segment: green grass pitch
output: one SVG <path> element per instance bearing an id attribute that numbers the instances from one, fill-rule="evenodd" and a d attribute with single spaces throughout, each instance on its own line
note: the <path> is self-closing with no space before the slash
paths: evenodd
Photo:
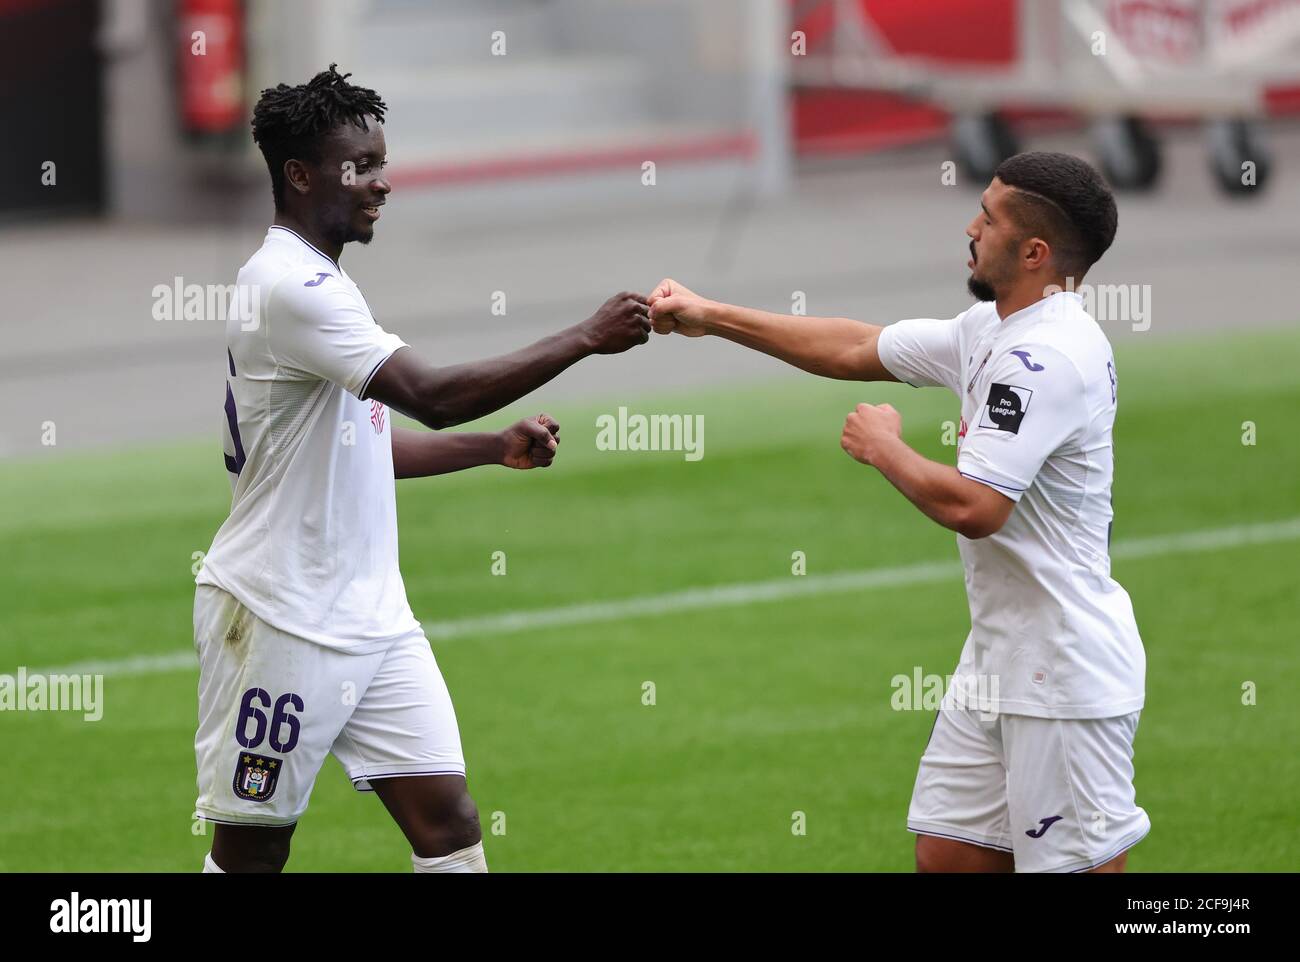
<path id="1" fill-rule="evenodd" d="M 961 578 L 946 581 L 449 639 L 434 646 L 453 693 L 492 870 L 911 870 L 912 839 L 903 826 L 912 783 L 934 714 L 890 709 L 894 674 L 951 672 L 969 625 Z M 765 385 L 561 409 L 562 456 L 550 472 L 515 473 L 496 468 L 399 484 L 402 566 L 415 614 L 426 623 L 791 576 L 791 552 L 805 552 L 809 575 L 957 559 L 954 538 L 925 519 L 872 470 L 852 462 L 837 447 L 842 418 L 856 401 L 890 401 L 903 413 L 905 437 L 930 457 L 952 462 L 940 425 L 958 412 L 947 392 L 794 378 Z M 1148 654 L 1147 701 L 1136 744 L 1138 800 L 1152 816 L 1153 832 L 1130 856 L 1132 871 L 1285 870 L 1300 864 L 1299 544 L 1279 542 L 1116 561 L 1113 571 L 1133 597 Z M 191 646 L 192 552 L 206 549 L 228 506 L 229 487 L 216 440 L 65 457 L 57 452 L 0 466 L 0 672 L 180 652 Z M 1300 517 L 1299 335 L 1280 333 L 1147 340 L 1121 352 L 1114 542 Z M 0 713 L 0 741 L 9 775 L 0 798 L 0 870 L 198 871 L 210 840 L 193 831 L 196 668 L 150 674 L 107 674 L 103 720 L 53 712 Z M 373 795 L 355 794 L 331 758 L 296 834 L 289 871 L 409 871 L 409 849 Z M 705 458 L 688 464 L 679 453 L 597 452 L 595 417 L 622 404 L 634 411 L 705 415 Z M 545 389 L 510 415 L 547 409 Z M 492 552 L 505 551 L 508 574 L 491 575 Z M 1243 683 L 1257 685 L 1257 705 L 1242 705 Z M 806 835 L 792 833 L 792 813 L 805 813 Z M 644 682 L 655 683 L 655 705 L 641 703 Z M 1255 424 L 1256 444 L 1241 443 L 1245 421 Z"/>

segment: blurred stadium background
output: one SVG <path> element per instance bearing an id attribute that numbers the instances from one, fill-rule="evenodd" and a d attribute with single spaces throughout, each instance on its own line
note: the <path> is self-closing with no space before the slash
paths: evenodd
<path id="1" fill-rule="evenodd" d="M 874 320 L 952 315 L 965 308 L 965 229 L 996 161 L 1014 149 L 1061 148 L 1096 160 L 1122 192 L 1118 240 L 1087 281 L 1129 290 L 1143 304 L 1100 319 L 1117 350 L 1123 400 L 1117 430 L 1115 573 L 1133 597 L 1148 650 L 1148 704 L 1137 741 L 1138 793 L 1155 826 L 1129 864 L 1146 871 L 1293 869 L 1299 860 L 1297 661 L 1300 351 L 1290 279 L 1300 254 L 1300 0 L 846 0 L 438 0 L 0 0 L 0 98 L 11 126 L 0 154 L 0 251 L 9 302 L 0 361 L 8 413 L 0 422 L 0 673 L 64 669 L 105 674 L 105 716 L 0 712 L 0 745 L 23 787 L 0 796 L 0 870 L 197 870 L 209 842 L 193 831 L 192 565 L 224 517 L 230 495 L 219 447 L 224 363 L 220 322 L 154 320 L 155 286 L 231 284 L 272 217 L 266 171 L 248 136 L 249 108 L 263 86 L 302 82 L 332 62 L 385 97 L 393 193 L 372 245 L 345 254 L 379 321 L 429 357 L 451 363 L 507 349 L 587 316 L 608 294 L 673 276 L 709 296 L 779 310 Z M 488 426 L 545 408 L 562 420 L 565 442 L 556 470 L 539 477 L 478 472 L 399 485 L 403 572 L 453 692 L 495 870 L 908 870 L 912 853 L 904 811 L 933 713 L 890 710 L 893 676 L 952 671 L 968 624 L 959 570 L 918 578 L 903 568 L 956 559 L 951 538 L 837 449 L 843 414 L 861 399 L 896 403 L 910 441 L 939 460 L 955 406 L 937 392 L 817 381 L 729 344 L 663 338 L 622 357 L 589 359 Z M 372 796 L 356 796 L 331 760 L 297 835 L 290 870 L 403 870 L 406 847 Z M 707 456 L 596 451 L 595 416 L 618 409 L 705 415 Z M 792 552 L 806 553 L 809 589 L 788 590 Z M 492 552 L 507 552 L 509 576 L 491 576 Z M 504 615 L 545 610 L 526 630 Z M 806 814 L 807 835 L 791 834 L 792 813 Z"/>

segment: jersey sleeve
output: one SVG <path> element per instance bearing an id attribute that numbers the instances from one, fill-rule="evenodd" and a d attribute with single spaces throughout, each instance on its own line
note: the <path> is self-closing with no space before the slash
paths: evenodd
<path id="1" fill-rule="evenodd" d="M 899 321 L 885 327 L 879 337 L 877 348 L 881 363 L 895 377 L 916 387 L 943 386 L 960 395 L 961 364 L 960 325 L 963 314 L 955 318 L 945 320 L 931 319 L 911 319 Z"/>
<path id="2" fill-rule="evenodd" d="M 1073 437 L 1080 435 L 1088 426 L 1090 415 L 1084 381 L 1071 359 L 1045 345 L 1021 345 L 1006 351 L 991 363 L 990 385 L 976 412 L 960 450 L 957 466 L 962 475 L 990 486 L 1017 502 L 1030 485 L 1049 456 Z"/>
<path id="3" fill-rule="evenodd" d="M 383 330 L 370 316 L 351 291 L 337 279 L 313 274 L 305 280 L 296 273 L 291 273 L 276 284 L 267 302 L 267 342 L 279 368 L 335 382 L 358 398 L 362 397 L 375 371 L 397 349 L 406 345 L 400 338 Z"/>

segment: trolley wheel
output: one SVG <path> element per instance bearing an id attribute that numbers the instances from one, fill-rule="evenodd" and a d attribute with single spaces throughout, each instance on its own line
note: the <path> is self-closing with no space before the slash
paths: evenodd
<path id="1" fill-rule="evenodd" d="M 1100 119 L 1094 124 L 1093 135 L 1103 173 L 1114 187 L 1121 190 L 1149 190 L 1157 183 L 1162 165 L 1162 156 L 1159 142 L 1148 126 L 1139 117 L 1128 115 Z"/>
<path id="2" fill-rule="evenodd" d="M 1271 157 L 1264 139 L 1262 126 L 1256 122 L 1239 118 L 1210 120 L 1206 126 L 1206 142 L 1212 173 L 1220 188 L 1230 196 L 1247 197 L 1259 192 L 1267 180 L 1271 169 Z"/>
<path id="3" fill-rule="evenodd" d="M 966 114 L 954 116 L 950 124 L 950 142 L 959 168 L 967 179 L 982 187 L 993 178 L 995 170 L 1001 162 L 1019 152 L 1018 142 L 1006 121 L 996 111 L 982 114 Z"/>

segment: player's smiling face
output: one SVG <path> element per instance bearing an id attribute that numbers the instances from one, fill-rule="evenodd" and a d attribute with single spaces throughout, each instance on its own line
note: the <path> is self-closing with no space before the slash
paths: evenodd
<path id="1" fill-rule="evenodd" d="M 1020 229 L 1012 220 L 1007 210 L 1006 200 L 1009 189 L 996 177 L 981 196 L 981 209 L 966 229 L 971 257 L 968 263 L 972 273 L 966 284 L 972 295 L 983 301 L 995 301 L 998 295 L 1014 278 L 1017 267 L 1016 257 L 1020 239 Z"/>
<path id="2" fill-rule="evenodd" d="M 329 236 L 341 245 L 354 240 L 366 245 L 373 237 L 375 224 L 380 216 L 380 210 L 391 188 L 383 172 L 386 162 L 386 148 L 383 126 L 372 117 L 368 121 L 368 129 L 364 130 L 351 123 L 343 124 L 328 135 L 322 146 L 322 158 L 317 178 L 313 178 L 312 191 L 318 222 Z"/>

